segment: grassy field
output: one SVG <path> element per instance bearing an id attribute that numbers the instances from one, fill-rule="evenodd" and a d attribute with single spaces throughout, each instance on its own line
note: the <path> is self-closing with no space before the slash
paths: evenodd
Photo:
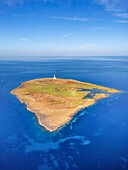
<path id="1" fill-rule="evenodd" d="M 91 90 L 94 88 L 98 89 L 102 91 L 106 91 L 111 93 L 115 92 L 119 92 L 117 90 L 100 86 L 99 86 L 92 84 L 84 83 L 80 83 L 76 81 L 71 81 L 73 82 L 68 83 L 65 81 L 61 83 L 60 83 L 59 79 L 57 80 L 51 80 L 51 82 L 45 82 L 39 80 L 41 79 L 36 79 L 38 80 L 30 81 L 29 81 L 21 86 L 20 86 L 19 90 L 18 88 L 19 93 L 25 93 L 25 92 L 30 94 L 37 93 L 46 93 L 46 94 L 58 96 L 63 97 L 67 97 L 80 98 L 87 95 L 90 91 Z M 80 91 L 80 89 L 86 89 L 86 91 Z"/>

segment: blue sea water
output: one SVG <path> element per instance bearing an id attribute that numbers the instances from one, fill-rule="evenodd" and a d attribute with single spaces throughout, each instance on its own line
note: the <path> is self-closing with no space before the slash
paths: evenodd
<path id="1" fill-rule="evenodd" d="M 36 62 L 8 61 L 0 61 L 0 170 L 124 170 L 128 169 L 128 58 L 123 58 L 120 57 L 116 58 L 108 58 L 104 60 L 53 60 Z M 37 78 L 52 77 L 54 73 L 58 78 L 69 78 L 105 86 L 122 90 L 122 92 L 105 99 L 99 101 L 95 104 L 78 112 L 70 122 L 52 134 L 39 125 L 37 120 L 33 113 L 27 111 L 25 105 L 20 103 L 16 97 L 10 94 L 10 91 L 20 85 L 21 82 Z"/>

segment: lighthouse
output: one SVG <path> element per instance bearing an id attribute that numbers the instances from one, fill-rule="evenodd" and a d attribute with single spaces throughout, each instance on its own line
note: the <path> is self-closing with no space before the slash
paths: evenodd
<path id="1" fill-rule="evenodd" d="M 54 75 L 53 79 L 56 79 L 56 76 Z"/>

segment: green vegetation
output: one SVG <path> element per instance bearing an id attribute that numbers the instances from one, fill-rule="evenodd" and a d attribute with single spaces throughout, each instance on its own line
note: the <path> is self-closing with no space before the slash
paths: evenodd
<path id="1" fill-rule="evenodd" d="M 65 97 L 78 97 L 83 96 L 83 92 L 78 91 L 81 86 L 80 86 L 76 88 L 75 86 L 75 89 L 73 84 L 73 86 L 69 85 L 57 84 L 41 84 L 43 85 L 38 85 L 26 86 L 26 91 L 30 93 L 30 94 L 33 93 L 44 93 L 52 95 L 52 94 L 56 96 Z M 85 93 L 84 91 L 84 94 L 88 94 L 87 90 Z"/>

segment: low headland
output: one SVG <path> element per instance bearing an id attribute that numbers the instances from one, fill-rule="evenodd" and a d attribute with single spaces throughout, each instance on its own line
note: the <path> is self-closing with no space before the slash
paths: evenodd
<path id="1" fill-rule="evenodd" d="M 101 99 L 106 98 L 113 94 L 113 93 L 117 93 L 120 91 L 119 90 L 114 89 L 83 82 L 82 82 L 75 80 L 70 79 L 48 78 L 39 78 L 41 79 L 36 79 L 28 81 L 21 83 L 21 85 L 15 89 L 11 90 L 11 94 L 15 95 L 19 100 L 27 106 L 27 109 L 35 114 L 40 125 L 44 127 L 48 131 L 52 132 L 56 130 L 71 120 L 74 115 L 80 110 L 87 107 L 92 105 L 97 101 Z"/>

